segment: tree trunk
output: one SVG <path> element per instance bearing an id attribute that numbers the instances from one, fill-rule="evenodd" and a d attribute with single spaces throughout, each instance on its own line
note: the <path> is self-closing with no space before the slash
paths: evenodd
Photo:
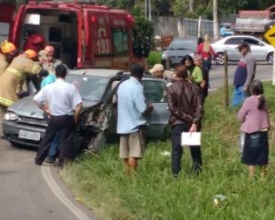
<path id="1" fill-rule="evenodd" d="M 189 0 L 189 9 L 190 13 L 193 13 L 194 11 L 194 0 Z"/>
<path id="2" fill-rule="evenodd" d="M 219 28 L 218 13 L 218 0 L 213 0 L 213 16 L 214 24 L 213 22 L 214 32 L 214 40 L 217 41 L 220 37 Z"/>

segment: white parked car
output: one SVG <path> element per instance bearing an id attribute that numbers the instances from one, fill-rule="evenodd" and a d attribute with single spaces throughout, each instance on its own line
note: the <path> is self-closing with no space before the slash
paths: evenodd
<path id="1" fill-rule="evenodd" d="M 240 58 L 240 54 L 237 47 L 242 43 L 246 43 L 250 45 L 252 53 L 257 61 L 266 61 L 270 64 L 274 63 L 273 62 L 273 55 L 274 47 L 268 44 L 263 41 L 252 36 L 246 35 L 234 35 L 236 36 L 232 36 L 226 37 L 212 44 L 212 46 L 214 50 L 218 55 L 215 60 L 216 60 L 216 63 L 221 65 L 224 64 L 224 51 L 227 51 L 228 57 L 228 61 L 238 61 Z"/>

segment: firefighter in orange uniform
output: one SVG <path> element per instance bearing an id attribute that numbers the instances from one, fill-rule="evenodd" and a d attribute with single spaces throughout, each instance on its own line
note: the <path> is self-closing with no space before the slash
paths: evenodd
<path id="1" fill-rule="evenodd" d="M 15 45 L 7 41 L 3 41 L 1 45 L 0 56 L 0 75 L 4 73 L 9 64 L 12 60 L 16 52 L 17 51 Z"/>
<path id="2" fill-rule="evenodd" d="M 41 71 L 42 67 L 37 63 L 34 61 L 37 57 L 37 53 L 35 51 L 31 50 L 26 50 L 24 53 L 15 57 L 4 73 L 0 76 L 0 100 L 1 116 L 3 117 L 4 113 L 5 113 L 7 108 L 19 99 L 18 94 L 18 88 L 21 88 L 23 83 L 25 82 L 26 78 L 29 74 L 34 74 L 38 75 Z"/>

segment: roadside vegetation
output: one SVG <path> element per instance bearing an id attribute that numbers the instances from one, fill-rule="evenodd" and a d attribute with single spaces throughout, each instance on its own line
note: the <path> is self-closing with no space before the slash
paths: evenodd
<path id="1" fill-rule="evenodd" d="M 157 64 L 161 63 L 161 59 L 162 53 L 161 51 L 151 51 L 147 60 L 147 61 L 149 68 L 151 68 L 155 65 L 153 64 Z"/>
<path id="2" fill-rule="evenodd" d="M 240 163 L 240 155 L 238 151 L 239 130 L 239 124 L 236 119 L 236 112 L 225 110 L 222 90 L 210 95 L 206 103 L 206 109 L 203 133 L 203 156 L 204 162 L 203 173 L 199 176 L 192 176 L 191 171 L 191 161 L 189 152 L 187 148 L 183 157 L 183 169 L 178 179 L 172 176 L 170 170 L 170 157 L 162 153 L 170 150 L 170 142 L 149 143 L 144 159 L 140 162 L 139 170 L 135 177 L 130 178 L 124 175 L 122 164 L 118 156 L 118 145 L 109 146 L 100 151 L 98 155 L 88 153 L 79 158 L 77 162 L 62 171 L 62 175 L 73 191 L 78 199 L 94 210 L 101 219 L 126 220 L 130 219 L 145 220 L 195 220 L 199 219 L 206 220 L 228 220 L 236 219 L 249 220 L 267 220 L 274 219 L 275 213 L 274 205 L 275 201 L 274 191 L 275 177 L 274 129 L 270 133 L 270 164 L 266 178 L 262 181 L 258 176 L 253 180 L 248 180 L 246 167 Z M 274 87 L 267 83 L 265 89 L 271 112 L 272 123 L 275 118 L 275 98 Z M 224 201 L 219 201 L 219 205 L 214 205 L 213 199 L 216 194 L 221 194 L 227 197 Z"/>

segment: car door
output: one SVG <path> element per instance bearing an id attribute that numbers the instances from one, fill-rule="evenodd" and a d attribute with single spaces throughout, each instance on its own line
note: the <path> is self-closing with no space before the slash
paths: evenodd
<path id="1" fill-rule="evenodd" d="M 243 40 L 243 38 L 239 37 L 235 37 L 231 38 L 228 38 L 230 39 L 226 40 L 224 44 L 225 44 L 225 50 L 227 50 L 228 58 L 229 61 L 235 61 L 240 59 L 240 57 L 241 57 L 239 52 L 237 48 L 242 42 Z"/>
<path id="2" fill-rule="evenodd" d="M 142 82 L 142 83 L 144 87 L 144 93 L 146 100 L 147 103 L 151 103 L 154 107 L 154 109 L 152 113 L 148 116 L 148 124 L 146 132 L 146 136 L 149 138 L 157 139 L 161 139 L 163 136 L 167 127 L 168 127 L 168 122 L 170 114 L 170 113 L 167 108 L 166 82 L 166 81 L 160 79 L 150 78 L 144 78 Z"/>
<path id="3" fill-rule="evenodd" d="M 247 37 L 248 38 L 244 38 L 244 42 L 250 45 L 251 51 L 254 56 L 256 60 L 266 60 L 266 54 L 267 54 L 266 50 L 264 46 L 264 44 L 262 44 L 259 40 L 255 38 Z"/>
<path id="4" fill-rule="evenodd" d="M 4 40 L 8 40 L 10 35 L 13 24 L 13 16 L 15 12 L 16 9 L 14 5 L 12 4 L 7 3 L 3 2 L 0 1 L 0 12 L 1 10 L 0 17 L 0 42 L 3 42 Z M 6 13 L 3 13 L 4 12 Z"/>

